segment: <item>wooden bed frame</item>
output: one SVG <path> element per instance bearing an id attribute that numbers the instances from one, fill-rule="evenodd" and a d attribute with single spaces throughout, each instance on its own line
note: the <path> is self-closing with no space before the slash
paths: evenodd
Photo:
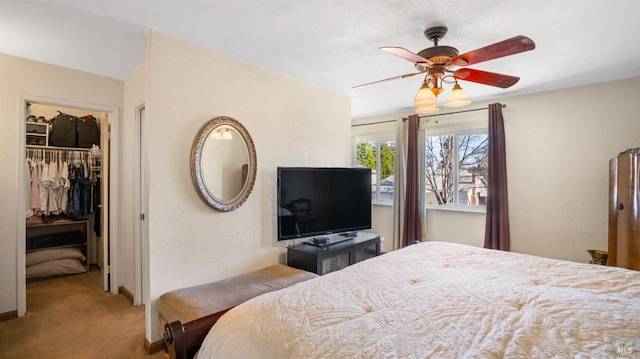
<path id="1" fill-rule="evenodd" d="M 195 356 L 208 332 L 221 316 L 236 306 L 256 296 L 287 287 L 291 285 L 317 277 L 318 275 L 303 270 L 282 265 L 276 264 L 249 273 L 196 287 L 179 289 L 161 296 L 160 301 L 166 300 L 165 306 L 185 306 L 195 308 L 198 315 L 207 315 L 193 320 L 194 315 L 177 315 L 170 310 L 166 314 L 162 315 L 167 321 L 164 327 L 164 342 L 171 359 L 190 359 Z M 202 306 L 202 298 L 215 302 L 213 306 Z M 191 320 L 183 323 L 179 320 L 168 320 L 174 319 Z M 191 300 L 193 295 L 199 300 Z M 239 290 L 238 286 L 243 286 Z M 245 290 L 244 286 L 249 286 Z M 216 311 L 212 314 L 207 314 Z"/>
<path id="2" fill-rule="evenodd" d="M 223 315 L 232 308 L 230 308 L 184 323 L 176 320 L 166 324 L 163 338 L 168 352 L 171 359 L 192 359 L 200 348 L 204 339 L 211 328 L 218 320 Z"/>

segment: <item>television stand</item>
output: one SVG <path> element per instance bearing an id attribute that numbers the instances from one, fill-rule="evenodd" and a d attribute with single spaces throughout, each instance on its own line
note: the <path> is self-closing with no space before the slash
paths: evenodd
<path id="1" fill-rule="evenodd" d="M 320 246 L 309 242 L 304 242 L 287 248 L 287 265 L 292 267 L 309 271 L 321 275 L 342 269 L 348 266 L 356 263 L 380 255 L 381 245 L 383 237 L 379 234 L 363 232 L 358 232 L 355 237 L 348 237 L 339 235 L 335 235 L 330 238 L 332 240 L 336 239 L 340 241 Z"/>

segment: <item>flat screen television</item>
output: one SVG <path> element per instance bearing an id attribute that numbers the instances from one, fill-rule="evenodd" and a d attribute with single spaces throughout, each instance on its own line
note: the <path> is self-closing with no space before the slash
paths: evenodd
<path id="1" fill-rule="evenodd" d="M 278 240 L 284 240 L 333 234 L 336 233 L 351 234 L 360 230 L 371 229 L 371 170 L 367 168 L 320 168 L 298 167 L 277 167 Z"/>

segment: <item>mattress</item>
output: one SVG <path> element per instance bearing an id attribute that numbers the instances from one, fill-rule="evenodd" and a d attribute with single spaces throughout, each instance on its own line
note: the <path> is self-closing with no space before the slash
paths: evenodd
<path id="1" fill-rule="evenodd" d="M 442 242 L 425 242 L 367 260 L 339 271 L 252 299 L 226 313 L 209 332 L 198 354 L 198 358 L 503 358 L 559 358 L 636 357 L 640 351 L 640 272 L 619 268 L 571 262 Z"/>

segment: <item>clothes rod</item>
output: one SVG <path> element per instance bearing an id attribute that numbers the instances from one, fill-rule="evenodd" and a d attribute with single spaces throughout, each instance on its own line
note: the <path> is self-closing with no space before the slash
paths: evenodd
<path id="1" fill-rule="evenodd" d="M 31 145 L 24 146 L 28 149 L 39 149 L 47 151 L 69 151 L 74 152 L 72 151 L 84 152 L 88 152 L 92 149 L 88 148 L 66 147 L 53 147 L 49 146 Z"/>
<path id="2" fill-rule="evenodd" d="M 419 116 L 420 119 L 429 117 L 433 117 L 449 115 L 457 114 L 461 113 L 479 111 L 488 109 L 488 107 L 483 107 L 485 108 L 480 108 L 464 110 L 457 111 L 439 114 L 425 115 Z M 368 125 L 372 125 L 386 123 L 395 122 L 398 120 L 386 120 L 388 121 L 383 121 L 367 123 L 359 124 L 352 125 L 351 127 L 355 127 Z M 507 106 L 506 104 L 502 104 L 502 108 L 506 108 Z"/>

